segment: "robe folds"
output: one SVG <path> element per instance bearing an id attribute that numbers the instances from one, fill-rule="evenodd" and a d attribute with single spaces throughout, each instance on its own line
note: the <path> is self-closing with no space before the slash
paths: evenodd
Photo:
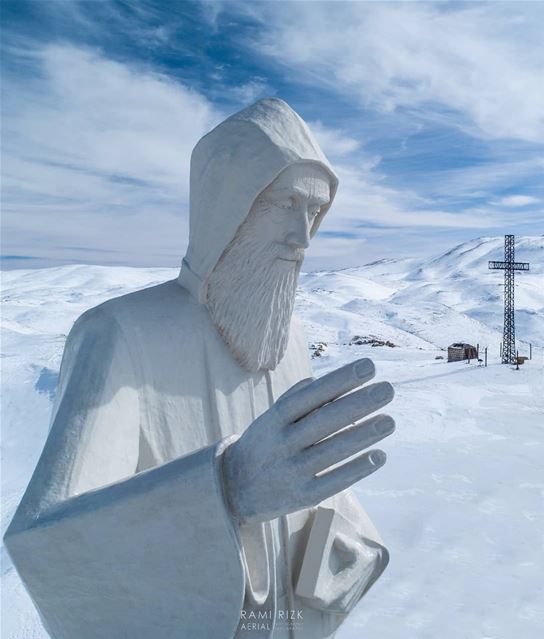
<path id="1" fill-rule="evenodd" d="M 288 347 L 277 369 L 250 373 L 242 369 L 213 325 L 206 306 L 206 279 L 249 211 L 255 198 L 287 165 L 308 160 L 323 165 L 335 181 L 334 174 L 303 121 L 281 100 L 264 100 L 220 125 L 196 145 L 191 164 L 191 236 L 180 278 L 105 302 L 83 314 L 76 322 L 66 342 L 49 435 L 34 474 L 4 539 L 9 553 L 52 639 L 227 639 L 245 637 L 329 637 L 387 564 L 388 555 L 366 514 L 348 490 L 322 503 L 341 517 L 341 543 L 325 560 L 336 567 L 330 585 L 314 594 L 297 595 L 296 586 L 318 510 L 312 507 L 269 522 L 240 526 L 230 514 L 222 479 L 222 454 L 250 424 L 295 383 L 312 375 L 306 338 L 296 318 L 292 318 Z M 280 612 L 293 609 L 303 617 L 301 628 L 288 629 Z M 223 171 L 234 185 L 243 185 L 242 174 L 249 175 L 246 186 L 229 198 L 227 186 L 219 181 Z M 373 550 L 372 571 L 358 569 L 365 545 Z"/>

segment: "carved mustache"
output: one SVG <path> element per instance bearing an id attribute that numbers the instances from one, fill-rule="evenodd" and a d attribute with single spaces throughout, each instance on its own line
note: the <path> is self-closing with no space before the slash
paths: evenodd
<path id="1" fill-rule="evenodd" d="M 294 249 L 286 245 L 282 245 L 278 245 L 276 259 L 292 262 L 302 262 L 304 258 L 304 249 L 298 248 Z"/>

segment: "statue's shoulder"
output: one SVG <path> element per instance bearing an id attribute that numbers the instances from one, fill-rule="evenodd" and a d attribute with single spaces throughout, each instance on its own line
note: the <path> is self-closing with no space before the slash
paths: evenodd
<path id="1" fill-rule="evenodd" d="M 126 333 L 134 331 L 151 330 L 156 331 L 167 325 L 199 322 L 200 316 L 208 314 L 176 280 L 171 280 L 163 283 L 110 299 L 88 310 L 77 320 L 76 324 L 101 324 L 103 328 L 119 328 Z"/>

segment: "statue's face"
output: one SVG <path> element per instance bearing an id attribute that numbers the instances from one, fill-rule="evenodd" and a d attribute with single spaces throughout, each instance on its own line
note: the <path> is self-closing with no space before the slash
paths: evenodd
<path id="1" fill-rule="evenodd" d="M 330 192 L 328 175 L 316 165 L 305 164 L 289 167 L 258 197 L 246 219 L 225 251 L 208 280 L 208 307 L 215 325 L 237 359 L 245 369 L 253 372 L 263 369 L 274 369 L 282 358 L 287 346 L 298 278 L 305 250 L 309 245 L 310 231 L 321 206 L 329 202 Z"/>
<path id="2" fill-rule="evenodd" d="M 282 172 L 270 186 L 261 193 L 252 210 L 253 215 L 252 232 L 264 242 L 275 244 L 277 249 L 277 259 L 292 262 L 301 262 L 304 256 L 304 249 L 308 248 L 310 240 L 310 232 L 315 218 L 322 207 L 330 201 L 330 191 L 329 178 L 323 169 L 311 164 L 300 164 L 291 166 Z"/>

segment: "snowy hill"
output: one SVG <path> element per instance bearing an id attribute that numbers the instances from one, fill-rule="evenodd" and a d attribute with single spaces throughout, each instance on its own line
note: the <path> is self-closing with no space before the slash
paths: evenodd
<path id="1" fill-rule="evenodd" d="M 488 260 L 502 260 L 504 256 L 504 238 L 481 238 L 460 245 L 443 255 L 423 261 L 409 260 L 384 260 L 365 266 L 338 271 L 310 273 L 302 276 L 299 309 L 312 327 L 312 339 L 343 344 L 354 335 L 368 334 L 390 340 L 402 346 L 425 348 L 444 348 L 453 342 L 462 341 L 498 349 L 502 334 L 503 308 L 503 272 L 488 270 Z M 517 274 L 516 279 L 516 321 L 520 352 L 524 351 L 528 342 L 544 346 L 544 236 L 519 238 L 516 244 L 516 260 L 531 262 L 530 271 Z"/>
<path id="2" fill-rule="evenodd" d="M 516 276 L 517 337 L 534 344 L 533 360 L 516 371 L 497 362 L 502 329 L 502 273 L 487 271 L 487 260 L 503 258 L 503 238 L 482 238 L 468 242 L 432 259 L 383 260 L 356 268 L 302 274 L 297 306 L 311 342 L 327 342 L 320 357 L 313 359 L 317 375 L 364 355 L 376 361 L 379 378 L 391 380 L 397 392 L 391 412 L 399 423 L 397 433 L 384 445 L 390 460 L 384 469 L 357 485 L 355 489 L 392 552 L 391 566 L 337 634 L 338 639 L 512 639 L 535 639 L 544 623 L 544 596 L 541 579 L 544 475 L 541 462 L 544 455 L 544 237 L 520 237 L 516 244 L 516 259 L 531 262 L 531 271 Z M 45 440 L 65 336 L 79 314 L 106 299 L 175 277 L 176 270 L 76 265 L 50 269 L 3 272 L 2 415 L 3 497 L 2 530 L 6 527 L 22 494 Z M 2 549 L 3 607 L 2 636 L 8 639 L 45 639 L 46 635 L 10 563 Z M 436 359 L 452 341 L 467 341 L 489 347 L 490 363 L 488 368 Z M 392 342 L 396 348 L 359 343 L 370 339 Z"/>

